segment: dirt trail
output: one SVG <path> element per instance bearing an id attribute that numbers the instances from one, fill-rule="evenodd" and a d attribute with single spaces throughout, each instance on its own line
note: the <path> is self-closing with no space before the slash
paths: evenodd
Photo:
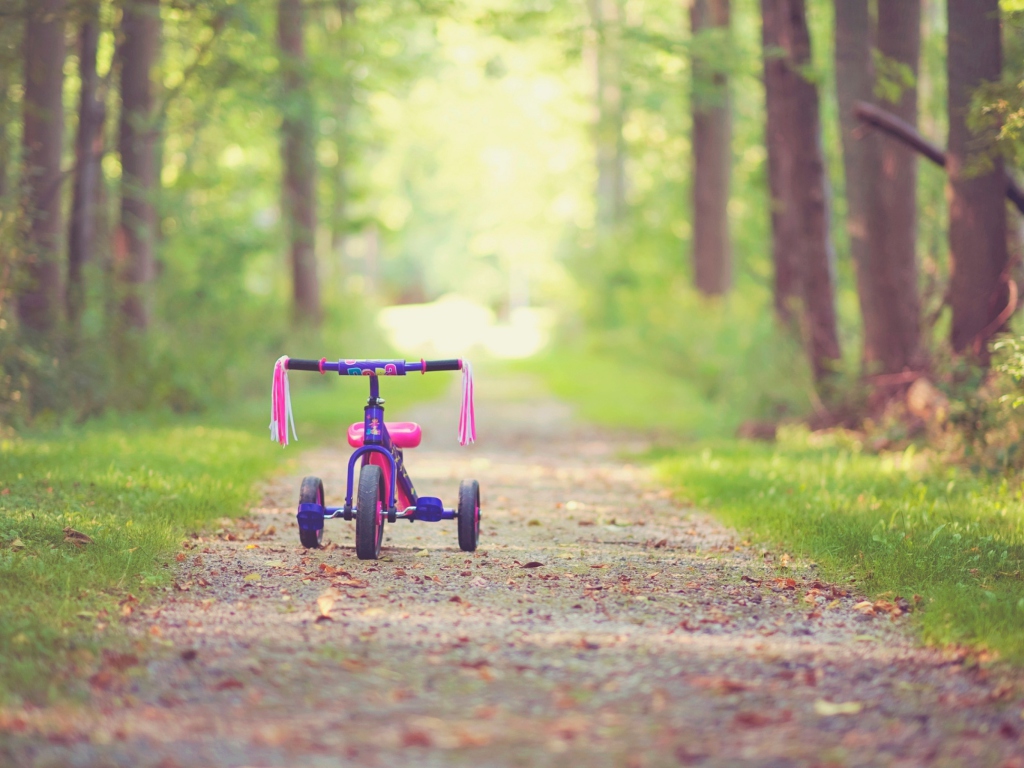
<path id="1" fill-rule="evenodd" d="M 319 474 L 331 503 L 340 503 L 347 446 L 323 448 L 299 456 L 300 475 L 274 480 L 250 518 L 186 549 L 177 584 L 157 612 L 133 614 L 129 625 L 153 650 L 143 661 L 113 656 L 94 681 L 90 709 L 32 712 L 5 758 L 20 766 L 619 766 L 633 768 L 685 765 L 733 766 L 924 765 L 1024 767 L 1021 677 L 1017 673 L 979 669 L 950 654 L 916 648 L 901 619 L 868 614 L 858 595 L 817 581 L 813 567 L 793 562 L 787 570 L 698 511 L 682 507 L 654 484 L 647 469 L 622 457 L 631 447 L 571 421 L 567 407 L 544 397 L 525 378 L 478 382 L 480 441 L 468 450 L 455 445 L 456 404 L 446 401 L 415 414 L 426 430 L 424 445 L 406 457 L 419 491 L 453 503 L 460 478 L 479 478 L 484 499 L 482 547 L 472 556 L 459 551 L 454 523 L 389 525 L 381 562 L 360 562 L 353 555 L 351 522 L 330 521 L 324 550 L 309 553 L 297 547 L 294 508 L 301 474 Z M 335 602 L 323 620 L 316 599 L 333 588 Z"/>

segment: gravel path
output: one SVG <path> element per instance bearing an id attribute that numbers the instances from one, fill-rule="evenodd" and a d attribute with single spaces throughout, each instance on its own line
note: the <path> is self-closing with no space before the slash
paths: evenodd
<path id="1" fill-rule="evenodd" d="M 145 652 L 111 655 L 93 680 L 89 706 L 26 712 L 0 726 L 22 734 L 0 756 L 19 766 L 623 766 L 996 766 L 1024 768 L 1024 679 L 1012 670 L 980 667 L 962 654 L 916 648 L 897 605 L 868 603 L 846 587 L 818 581 L 813 566 L 760 550 L 658 488 L 645 467 L 621 457 L 640 448 L 572 423 L 567 407 L 544 397 L 526 378 L 478 382 L 480 442 L 467 450 L 454 445 L 456 405 L 450 401 L 419 409 L 427 437 L 406 459 L 420 492 L 440 496 L 451 506 L 462 477 L 479 478 L 483 496 L 482 547 L 471 556 L 459 551 L 454 523 L 388 525 L 383 556 L 376 564 L 355 559 L 351 523 L 329 521 L 324 550 L 299 549 L 293 511 L 301 474 L 321 475 L 331 504 L 343 496 L 346 445 L 297 454 L 296 475 L 271 481 L 260 509 L 183 550 L 176 588 L 156 610 L 133 612 L 128 620 Z"/>

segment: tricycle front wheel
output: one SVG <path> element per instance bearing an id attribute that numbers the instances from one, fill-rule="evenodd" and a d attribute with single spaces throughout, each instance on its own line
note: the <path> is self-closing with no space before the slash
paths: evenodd
<path id="1" fill-rule="evenodd" d="M 383 535 L 382 492 L 382 474 L 380 466 L 367 464 L 361 467 L 359 479 L 356 514 L 356 550 L 358 558 L 364 560 L 374 560 L 379 558 Z"/>
<path id="2" fill-rule="evenodd" d="M 460 485 L 458 507 L 458 534 L 460 549 L 467 552 L 473 552 L 477 548 L 479 536 L 480 520 L 480 496 L 479 485 L 476 480 L 464 480 Z"/>

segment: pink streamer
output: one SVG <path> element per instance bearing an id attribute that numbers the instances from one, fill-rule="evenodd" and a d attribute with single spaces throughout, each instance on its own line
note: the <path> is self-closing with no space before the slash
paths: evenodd
<path id="1" fill-rule="evenodd" d="M 289 441 L 288 430 L 289 424 L 295 440 L 297 440 L 290 398 L 290 393 L 287 374 L 289 357 L 283 356 L 275 362 L 272 385 L 271 412 L 270 430 L 271 439 L 286 447 Z"/>
<path id="2" fill-rule="evenodd" d="M 459 426 L 459 439 L 460 445 L 465 446 L 475 442 L 476 438 L 474 399 L 474 389 L 471 366 L 468 360 L 462 360 L 462 366 L 463 376 L 462 397 Z"/>

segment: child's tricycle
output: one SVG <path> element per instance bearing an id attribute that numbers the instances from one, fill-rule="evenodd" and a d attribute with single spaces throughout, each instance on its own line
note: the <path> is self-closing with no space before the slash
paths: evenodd
<path id="1" fill-rule="evenodd" d="M 379 394 L 379 376 L 403 376 L 407 373 L 463 370 L 463 398 L 459 429 L 460 444 L 465 445 L 475 440 L 472 375 L 468 361 L 457 359 L 431 361 L 377 360 L 306 360 L 281 357 L 275 365 L 272 393 L 271 437 L 287 446 L 289 422 L 295 436 L 286 371 L 336 372 L 341 376 L 369 376 L 370 395 L 364 410 L 364 422 L 352 424 L 347 431 L 348 442 L 355 449 L 348 462 L 346 495 L 343 507 L 325 506 L 324 486 L 320 478 L 309 476 L 302 480 L 297 515 L 301 544 L 313 549 L 321 545 L 325 520 L 338 517 L 356 521 L 356 552 L 360 559 L 377 559 L 380 555 L 384 522 L 457 520 L 459 548 L 472 552 L 477 547 L 481 514 L 479 484 L 474 480 L 465 480 L 460 484 L 457 509 L 445 508 L 439 498 L 418 495 L 404 466 L 403 449 L 419 446 L 422 428 L 414 422 L 384 422 L 384 401 Z M 358 487 L 353 505 L 354 471 L 357 460 L 360 464 Z"/>

